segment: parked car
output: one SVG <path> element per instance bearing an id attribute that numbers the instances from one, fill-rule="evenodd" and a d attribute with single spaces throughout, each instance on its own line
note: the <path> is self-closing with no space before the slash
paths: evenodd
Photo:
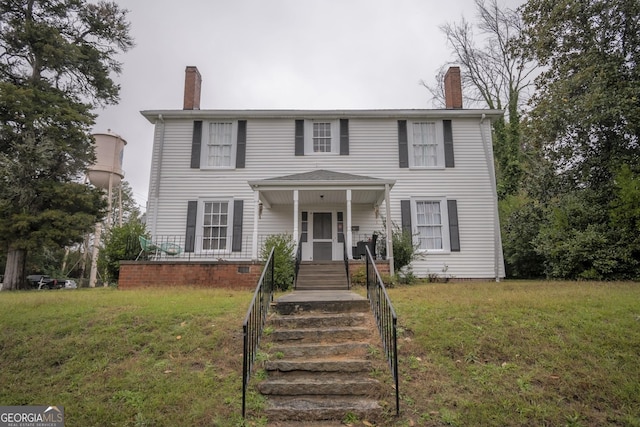
<path id="1" fill-rule="evenodd" d="M 64 282 L 63 287 L 63 289 L 77 289 L 77 284 L 74 280 L 70 279 L 66 279 Z"/>
<path id="2" fill-rule="evenodd" d="M 37 289 L 58 289 L 62 286 L 62 282 L 60 285 L 58 279 L 52 278 L 50 276 L 37 274 L 35 275 L 31 275 L 27 276 L 27 280 L 29 283 L 30 287 Z"/>

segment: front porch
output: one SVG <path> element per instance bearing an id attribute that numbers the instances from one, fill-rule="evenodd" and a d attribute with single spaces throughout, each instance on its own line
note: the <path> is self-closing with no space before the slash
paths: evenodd
<path id="1" fill-rule="evenodd" d="M 248 182 L 254 192 L 254 205 L 253 244 L 257 245 L 257 238 L 264 229 L 273 227 L 269 222 L 263 226 L 261 222 L 263 214 L 269 213 L 271 223 L 276 222 L 298 240 L 300 259 L 304 261 L 315 261 L 353 259 L 360 259 L 364 254 L 364 246 L 370 244 L 375 255 L 376 231 L 384 228 L 391 230 L 390 191 L 396 181 L 322 170 L 308 172 Z M 390 268 L 393 272 L 393 250 L 390 235 L 384 243 Z M 253 256 L 259 252 L 255 245 L 252 249 Z M 384 212 L 379 211 L 384 206 Z"/>

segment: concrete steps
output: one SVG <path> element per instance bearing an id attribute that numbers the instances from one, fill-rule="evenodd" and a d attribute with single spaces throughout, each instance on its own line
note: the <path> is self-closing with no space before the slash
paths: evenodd
<path id="1" fill-rule="evenodd" d="M 300 396 L 299 398 L 293 399 L 286 397 L 271 397 L 269 400 L 269 407 L 264 411 L 267 418 L 271 420 L 283 420 L 301 422 L 308 422 L 326 420 L 342 420 L 347 413 L 353 414 L 362 420 L 372 419 L 370 414 L 380 412 L 380 407 L 376 401 L 368 398 L 344 396 L 340 400 L 332 399 L 328 399 L 316 396 Z"/>
<path id="2" fill-rule="evenodd" d="M 365 298 L 347 291 L 338 292 L 326 291 L 304 291 L 282 296 L 275 304 L 275 312 L 270 315 L 267 323 L 273 331 L 263 338 L 262 348 L 267 348 L 268 360 L 263 364 L 268 377 L 256 385 L 259 392 L 266 396 L 267 402 L 263 414 L 271 421 L 304 421 L 308 422 L 328 420 L 342 421 L 347 414 L 352 414 L 363 420 L 376 421 L 383 412 L 377 400 L 383 395 L 382 388 L 378 380 L 371 378 L 372 362 L 368 357 L 369 348 L 376 345 L 379 340 L 372 316 L 368 311 L 368 302 Z M 305 296 L 307 300 L 305 304 L 299 304 L 293 310 L 291 303 Z"/>
<path id="3" fill-rule="evenodd" d="M 296 285 L 296 290 L 347 290 L 348 286 L 347 277 L 345 269 L 344 262 L 340 261 L 326 261 L 324 262 L 302 262 L 299 267 Z"/>

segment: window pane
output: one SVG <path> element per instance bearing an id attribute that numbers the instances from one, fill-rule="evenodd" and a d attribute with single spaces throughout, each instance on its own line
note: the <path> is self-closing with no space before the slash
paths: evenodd
<path id="1" fill-rule="evenodd" d="M 228 202 L 205 202 L 204 205 L 203 228 L 203 235 L 202 250 L 215 250 L 226 249 L 226 244 L 228 228 L 227 226 L 228 220 Z"/>
<path id="2" fill-rule="evenodd" d="M 223 122 L 219 123 L 210 123 L 209 129 L 208 152 L 208 165 L 214 167 L 231 167 L 231 156 L 233 144 L 232 136 L 233 132 L 233 124 L 229 122 Z"/>
<path id="3" fill-rule="evenodd" d="M 331 123 L 325 123 L 313 122 L 313 152 L 331 152 Z"/>
<path id="4" fill-rule="evenodd" d="M 434 122 L 422 122 L 420 123 L 413 123 L 413 140 L 414 166 L 422 167 L 429 166 L 437 166 L 438 159 L 437 156 L 437 150 L 436 127 Z"/>
<path id="5" fill-rule="evenodd" d="M 420 201 L 416 203 L 416 217 L 418 233 L 419 249 L 443 249 L 442 228 L 442 217 L 440 209 L 440 202 L 434 202 Z"/>

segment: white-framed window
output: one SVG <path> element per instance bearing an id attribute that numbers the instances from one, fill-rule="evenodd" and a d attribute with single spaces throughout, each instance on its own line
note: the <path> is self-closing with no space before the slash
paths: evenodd
<path id="1" fill-rule="evenodd" d="M 308 126 L 305 127 L 306 131 L 305 140 L 305 153 L 321 155 L 323 154 L 334 153 L 339 154 L 339 120 L 308 120 Z"/>
<path id="2" fill-rule="evenodd" d="M 235 167 L 235 160 L 237 132 L 237 122 L 228 120 L 230 121 L 224 121 L 208 122 L 204 131 L 204 140 L 202 146 L 203 151 L 202 156 L 204 160 L 203 164 L 205 168 L 222 169 Z"/>
<path id="3" fill-rule="evenodd" d="M 232 214 L 231 209 L 232 203 L 225 201 L 202 201 L 202 208 L 201 226 L 202 234 L 202 243 L 201 247 L 202 251 L 226 251 L 230 249 L 231 245 L 231 240 Z"/>
<path id="4" fill-rule="evenodd" d="M 410 146 L 410 166 L 413 168 L 440 168 L 445 166 L 444 155 L 444 145 L 442 127 L 442 121 L 412 121 L 408 130 Z"/>
<path id="5" fill-rule="evenodd" d="M 450 249 L 448 222 L 447 201 L 443 198 L 428 198 L 423 199 L 414 199 L 412 205 L 412 221 L 414 225 L 414 239 L 418 245 L 418 249 L 422 251 L 449 251 Z"/>
<path id="6" fill-rule="evenodd" d="M 322 153 L 331 152 L 332 139 L 331 130 L 331 122 L 313 122 L 313 134 L 312 138 L 313 144 L 313 153 Z"/>

